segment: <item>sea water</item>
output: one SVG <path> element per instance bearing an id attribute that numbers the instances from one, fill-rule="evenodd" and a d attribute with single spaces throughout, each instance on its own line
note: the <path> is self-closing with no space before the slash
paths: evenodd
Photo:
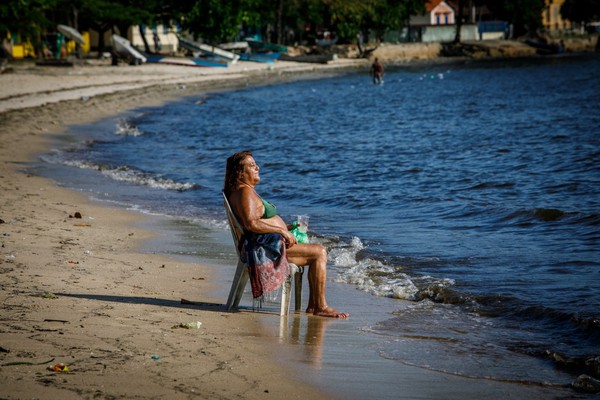
<path id="1" fill-rule="evenodd" d="M 284 219 L 291 221 L 298 214 L 310 215 L 310 239 L 328 247 L 330 279 L 376 298 L 397 299 L 410 303 L 362 331 L 379 339 L 375 352 L 382 358 L 461 376 L 544 385 L 568 385 L 575 376 L 599 370 L 600 336 L 600 59 L 595 55 L 540 59 L 411 66 L 388 70 L 383 85 L 373 85 L 366 72 L 192 96 L 157 108 L 142 108 L 90 126 L 75 126 L 53 152 L 42 156 L 41 171 L 66 185 L 88 191 L 93 197 L 127 207 L 184 220 L 199 229 L 179 229 L 189 245 L 164 250 L 213 260 L 235 257 L 231 243 L 210 240 L 228 230 L 221 195 L 226 157 L 237 151 L 251 149 L 261 169 L 260 195 L 277 205 Z M 406 352 L 404 342 L 417 342 L 418 351 Z"/>

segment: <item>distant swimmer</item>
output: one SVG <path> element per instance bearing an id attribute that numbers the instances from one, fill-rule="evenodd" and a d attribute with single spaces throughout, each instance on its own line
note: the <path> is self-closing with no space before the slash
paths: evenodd
<path id="1" fill-rule="evenodd" d="M 373 84 L 383 84 L 384 69 L 383 65 L 379 62 L 378 58 L 375 58 L 373 63 L 371 67 L 371 73 L 373 81 Z"/>

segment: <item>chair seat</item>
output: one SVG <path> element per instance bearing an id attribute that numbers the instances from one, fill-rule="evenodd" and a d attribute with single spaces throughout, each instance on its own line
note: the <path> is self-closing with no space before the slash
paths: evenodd
<path id="1" fill-rule="evenodd" d="M 228 310 L 238 307 L 245 288 L 249 280 L 249 268 L 248 264 L 242 261 L 241 255 L 239 249 L 239 242 L 243 234 L 243 229 L 232 210 L 225 194 L 223 192 L 224 204 L 230 229 L 238 258 L 238 262 L 232 283 L 226 306 Z M 295 311 L 301 311 L 302 281 L 302 276 L 304 271 L 304 267 L 289 263 L 290 267 L 290 274 L 282 285 L 281 305 L 280 316 L 288 315 L 291 296 L 291 288 L 292 280 L 294 281 L 295 303 Z"/>

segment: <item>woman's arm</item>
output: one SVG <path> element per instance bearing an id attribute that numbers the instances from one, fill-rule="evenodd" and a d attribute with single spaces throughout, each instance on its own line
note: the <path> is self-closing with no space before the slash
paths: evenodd
<path id="1" fill-rule="evenodd" d="M 242 188 L 231 195 L 230 201 L 237 217 L 245 230 L 259 234 L 268 233 L 278 233 L 282 235 L 285 241 L 289 246 L 297 242 L 295 236 L 288 231 L 286 223 L 277 215 L 271 218 L 261 219 L 264 212 L 264 207 L 260 198 L 251 188 Z"/>

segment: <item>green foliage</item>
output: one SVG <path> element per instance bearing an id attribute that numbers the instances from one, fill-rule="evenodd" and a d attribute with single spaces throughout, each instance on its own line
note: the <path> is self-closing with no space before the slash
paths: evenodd
<path id="1" fill-rule="evenodd" d="M 0 35 L 4 36 L 7 31 L 21 34 L 26 37 L 34 39 L 39 37 L 41 31 L 53 25 L 53 22 L 45 16 L 49 12 L 56 9 L 57 0 L 4 0 L 0 5 Z"/>
<path id="2" fill-rule="evenodd" d="M 408 26 L 411 15 L 421 14 L 425 12 L 425 8 L 426 0 L 376 0 L 371 2 L 371 12 L 364 24 L 365 28 L 372 29 L 376 32 L 377 38 L 381 39 L 387 31 L 395 30 L 399 31 Z"/>
<path id="3" fill-rule="evenodd" d="M 375 31 L 377 37 L 381 39 L 386 32 L 392 30 L 398 30 L 407 25 L 411 14 L 424 11 L 425 0 L 310 0 L 301 2 L 299 9 L 300 20 L 309 21 L 311 25 L 334 31 L 342 43 L 354 42 L 358 32 L 371 30 Z"/>
<path id="4" fill-rule="evenodd" d="M 585 23 L 600 20 L 600 0 L 566 0 L 561 9 L 561 15 L 565 18 L 573 22 Z"/>
<path id="5" fill-rule="evenodd" d="M 152 10 L 149 8 L 149 4 L 142 4 L 142 2 L 130 1 L 89 0 L 82 1 L 79 11 L 81 18 L 93 24 L 104 24 L 110 26 L 128 26 L 136 24 L 146 23 L 151 21 L 153 16 Z"/>
<path id="6" fill-rule="evenodd" d="M 196 37 L 200 36 L 211 42 L 222 42 L 229 41 L 236 35 L 242 20 L 242 15 L 241 0 L 197 0 L 185 20 L 185 27 Z"/>
<path id="7" fill-rule="evenodd" d="M 507 21 L 513 24 L 515 36 L 520 36 L 526 34 L 534 34 L 542 25 L 542 12 L 545 7 L 544 0 L 510 0 L 498 1 L 488 0 L 486 3 L 490 10 L 491 10 L 502 19 Z"/>
<path id="8" fill-rule="evenodd" d="M 330 0 L 328 5 L 331 25 L 329 29 L 335 31 L 338 37 L 344 41 L 352 40 L 360 30 L 361 23 L 365 15 L 369 12 L 372 1 L 348 0 Z"/>
<path id="9" fill-rule="evenodd" d="M 75 25 L 82 29 L 92 28 L 102 33 L 117 26 L 123 35 L 130 25 L 162 23 L 173 21 L 181 22 L 193 35 L 215 43 L 235 39 L 240 29 L 261 32 L 264 37 L 268 26 L 277 34 L 267 39 L 280 40 L 287 30 L 293 31 L 296 40 L 314 39 L 318 30 L 328 30 L 336 33 L 340 43 L 354 42 L 358 32 L 373 32 L 380 41 L 388 31 L 398 31 L 407 26 L 410 16 L 424 11 L 426 0 L 191 0 L 5 0 L 0 3 L 0 34 L 4 35 L 8 31 L 35 38 L 48 31 L 54 30 L 58 23 Z M 541 15 L 545 5 L 545 0 L 468 0 L 477 6 L 486 5 L 497 17 L 513 24 L 515 35 L 535 32 L 541 25 Z M 585 22 L 600 19 L 600 0 L 566 0 L 561 10 L 564 17 L 575 22 Z"/>

